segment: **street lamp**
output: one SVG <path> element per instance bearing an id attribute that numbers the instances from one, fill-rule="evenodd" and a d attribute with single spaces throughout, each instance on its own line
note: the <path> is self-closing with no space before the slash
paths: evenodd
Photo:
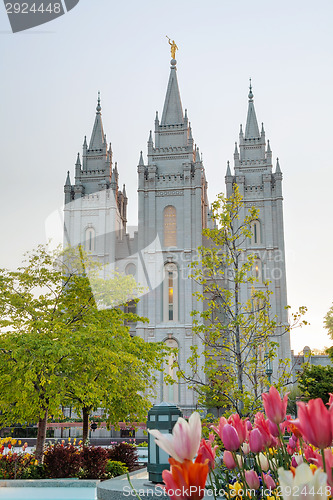
<path id="1" fill-rule="evenodd" d="M 265 358 L 266 356 L 266 368 L 265 372 L 268 379 L 269 384 L 271 384 L 271 377 L 273 372 L 271 358 L 270 360 L 269 354 L 267 351 Z"/>
<path id="2" fill-rule="evenodd" d="M 159 404 L 154 405 L 148 413 L 147 429 L 156 429 L 165 434 L 171 433 L 174 426 L 178 419 L 182 414 L 181 410 L 176 405 L 163 402 Z M 169 470 L 170 466 L 168 462 L 169 455 L 158 446 L 155 443 L 154 437 L 148 432 L 148 458 L 147 469 L 150 481 L 154 483 L 160 483 L 163 481 L 162 476 L 162 471 L 166 469 Z"/>

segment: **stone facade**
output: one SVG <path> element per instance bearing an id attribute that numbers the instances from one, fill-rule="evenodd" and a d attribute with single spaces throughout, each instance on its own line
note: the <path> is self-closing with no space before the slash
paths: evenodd
<path id="1" fill-rule="evenodd" d="M 290 359 L 291 354 L 288 324 L 286 278 L 283 215 L 282 176 L 278 158 L 274 174 L 272 163 L 272 154 L 269 139 L 266 144 L 265 132 L 263 123 L 260 132 L 257 121 L 253 99 L 252 87 L 250 86 L 247 120 L 244 134 L 241 124 L 239 136 L 239 148 L 235 142 L 234 161 L 234 175 L 231 174 L 229 163 L 227 169 L 225 180 L 227 197 L 231 195 L 233 182 L 237 184 L 244 201 L 244 207 L 239 220 L 243 220 L 248 209 L 253 206 L 259 209 L 258 219 L 252 226 L 253 239 L 247 239 L 247 246 L 249 253 L 256 255 L 255 265 L 257 281 L 254 287 L 264 289 L 264 282 L 269 280 L 269 288 L 272 293 L 271 298 L 271 316 L 277 318 L 277 322 L 280 326 L 276 330 L 276 335 L 271 339 L 278 344 L 277 357 L 273 370 L 276 375 L 277 359 Z M 245 302 L 250 296 L 253 283 L 244 286 L 241 291 L 241 302 Z"/>
<path id="2" fill-rule="evenodd" d="M 113 162 L 112 145 L 108 146 L 102 123 L 100 98 L 96 110 L 96 117 L 89 146 L 84 138 L 82 164 L 79 154 L 75 166 L 75 184 L 71 183 L 69 171 L 65 186 L 65 245 L 81 244 L 105 265 L 105 276 L 113 269 L 132 275 L 146 289 L 137 306 L 137 314 L 149 318 L 149 323 L 132 324 L 132 332 L 150 342 L 161 341 L 172 347 L 179 347 L 179 362 L 182 369 L 187 370 L 187 360 L 198 340 L 192 334 L 191 310 L 203 307 L 192 294 L 199 289 L 189 277 L 191 261 L 196 260 L 198 247 L 203 244 L 202 230 L 210 224 L 205 171 L 199 150 L 194 141 L 187 111 L 183 112 L 177 78 L 177 67 L 174 58 L 171 62 L 170 76 L 161 120 L 156 112 L 154 133 L 149 133 L 147 163 L 141 151 L 138 167 L 138 229 L 131 238 L 126 230 L 127 197 L 125 187 L 119 189 L 117 164 Z M 282 323 L 287 324 L 287 314 L 284 308 L 287 304 L 282 203 L 282 176 L 278 161 L 274 174 L 272 170 L 272 154 L 263 129 L 259 132 L 253 101 L 253 94 L 250 88 L 246 133 L 240 132 L 239 151 L 236 143 L 233 175 L 228 164 L 226 176 L 227 197 L 231 194 L 233 182 L 238 184 L 246 206 L 256 205 L 261 210 L 248 251 L 257 253 L 260 266 L 260 286 L 263 279 L 272 279 L 272 312 Z M 196 406 L 195 394 L 183 385 L 164 386 L 162 380 L 156 391 L 156 403 L 162 400 L 179 404 L 187 414 Z M 278 357 L 290 357 L 289 333 L 276 337 L 279 347 Z M 174 378 L 171 358 L 164 369 Z M 251 291 L 246 287 L 242 291 L 245 301 Z M 197 344 L 198 352 L 202 353 L 202 346 Z"/>

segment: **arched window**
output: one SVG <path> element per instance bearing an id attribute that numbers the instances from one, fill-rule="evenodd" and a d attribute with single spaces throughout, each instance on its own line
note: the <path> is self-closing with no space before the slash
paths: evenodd
<path id="1" fill-rule="evenodd" d="M 262 278 L 262 264 L 260 259 L 258 258 L 257 257 L 254 261 L 253 266 L 253 274 L 256 279 L 260 282 L 261 282 Z"/>
<path id="2" fill-rule="evenodd" d="M 164 322 L 178 322 L 178 273 L 177 266 L 173 263 L 167 263 L 164 268 L 165 274 L 163 286 L 163 318 Z"/>
<path id="3" fill-rule="evenodd" d="M 173 365 L 176 360 L 176 354 L 171 352 L 164 363 L 164 375 L 168 375 L 172 380 L 177 381 L 173 384 L 167 384 L 163 381 L 163 401 L 170 403 L 179 403 L 179 393 L 178 378 L 176 373 L 176 369 Z M 171 337 L 165 341 L 166 345 L 171 348 L 178 348 L 178 344 L 176 340 Z"/>
<path id="4" fill-rule="evenodd" d="M 173 206 L 167 206 L 164 210 L 164 246 L 166 247 L 177 246 L 177 231 L 176 208 Z"/>
<path id="5" fill-rule="evenodd" d="M 252 231 L 251 244 L 253 245 L 257 245 L 261 243 L 261 229 L 260 222 L 259 220 L 255 220 L 251 222 L 251 233 Z"/>
<path id="6" fill-rule="evenodd" d="M 85 239 L 86 247 L 86 251 L 89 252 L 94 252 L 95 250 L 95 231 L 93 227 L 88 227 L 86 230 Z"/>

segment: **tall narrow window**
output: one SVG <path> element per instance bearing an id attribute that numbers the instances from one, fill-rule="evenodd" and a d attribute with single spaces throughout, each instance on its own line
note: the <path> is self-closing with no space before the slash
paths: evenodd
<path id="1" fill-rule="evenodd" d="M 177 231 L 176 208 L 172 206 L 167 206 L 164 210 L 164 246 L 166 247 L 177 246 Z"/>
<path id="2" fill-rule="evenodd" d="M 89 226 L 86 230 L 86 236 L 85 240 L 86 246 L 86 251 L 91 252 L 95 251 L 95 232 L 94 228 L 90 227 Z"/>
<path id="3" fill-rule="evenodd" d="M 179 386 L 177 382 L 178 380 L 176 369 L 173 365 L 176 360 L 176 353 L 171 353 L 168 357 L 164 363 L 164 375 L 167 375 L 176 382 L 173 384 L 169 384 L 163 383 L 163 401 L 170 403 L 178 403 L 179 399 Z M 172 338 L 170 333 L 170 338 L 165 341 L 165 344 L 169 347 L 174 349 L 178 348 L 178 344 L 176 340 Z"/>
<path id="4" fill-rule="evenodd" d="M 258 258 L 254 260 L 253 267 L 253 274 L 256 279 L 260 282 L 262 279 L 262 264 L 260 259 Z"/>
<path id="5" fill-rule="evenodd" d="M 254 220 L 256 221 L 252 221 L 251 226 L 251 230 L 252 234 L 251 241 L 252 245 L 257 245 L 261 243 L 261 229 L 259 220 Z"/>
<path id="6" fill-rule="evenodd" d="M 163 292 L 163 316 L 164 322 L 176 322 L 178 319 L 178 276 L 177 267 L 174 263 L 170 263 L 165 266 L 165 275 L 164 279 Z"/>

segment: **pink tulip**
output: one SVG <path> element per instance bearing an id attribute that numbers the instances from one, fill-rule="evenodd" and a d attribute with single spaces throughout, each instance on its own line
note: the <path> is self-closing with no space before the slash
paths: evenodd
<path id="1" fill-rule="evenodd" d="M 249 440 L 250 450 L 254 453 L 258 453 L 262 451 L 265 445 L 265 443 L 262 435 L 258 428 L 256 428 L 251 431 L 249 438 Z"/>
<path id="2" fill-rule="evenodd" d="M 289 438 L 289 443 L 288 441 L 289 446 L 293 449 L 296 448 L 297 443 L 298 442 L 294 440 L 293 436 Z"/>
<path id="3" fill-rule="evenodd" d="M 307 405 L 302 402 L 298 402 L 298 418 L 293 423 L 303 435 L 303 438 L 311 444 L 318 448 L 323 449 L 331 446 L 333 437 L 333 415 L 332 411 L 328 410 L 321 399 L 317 398 L 309 401 Z"/>
<path id="4" fill-rule="evenodd" d="M 270 489 L 272 490 L 276 488 L 276 484 L 272 477 L 268 474 L 263 473 L 263 475 L 262 480 L 266 488 Z"/>
<path id="5" fill-rule="evenodd" d="M 255 427 L 259 429 L 264 440 L 264 446 L 268 447 L 272 446 L 274 438 L 273 437 L 270 431 L 268 422 L 270 420 L 266 420 L 264 414 L 260 412 L 258 412 L 255 416 Z"/>
<path id="6" fill-rule="evenodd" d="M 215 435 L 213 433 L 209 433 L 209 440 L 212 444 L 213 443 L 215 439 Z"/>
<path id="7" fill-rule="evenodd" d="M 226 467 L 230 470 L 236 468 L 237 465 L 235 461 L 231 452 L 226 450 L 223 454 L 223 461 Z"/>
<path id="8" fill-rule="evenodd" d="M 279 393 L 276 388 L 271 386 L 268 393 L 263 393 L 262 396 L 265 412 L 269 420 L 276 424 L 280 424 L 284 420 L 286 416 L 286 411 L 288 399 L 288 392 L 284 397 L 282 401 Z"/>
<path id="9" fill-rule="evenodd" d="M 217 427 L 215 426 L 211 426 L 211 430 L 212 428 L 217 434 L 220 438 L 222 441 L 222 435 L 223 427 L 228 423 L 226 418 L 225 417 L 221 417 L 219 421 L 219 423 Z"/>
<path id="10" fill-rule="evenodd" d="M 313 448 L 305 443 L 303 443 L 303 450 L 306 461 L 310 464 L 314 464 L 317 465 L 317 461 L 320 460 L 320 454 L 316 451 L 313 450 Z"/>
<path id="11" fill-rule="evenodd" d="M 279 436 L 279 429 L 277 425 L 278 424 L 276 424 L 270 420 L 268 420 L 268 427 L 270 432 L 272 436 L 277 437 Z"/>
<path id="12" fill-rule="evenodd" d="M 238 436 L 237 432 L 234 427 L 229 424 L 227 424 L 223 427 L 222 434 L 222 440 L 224 445 L 227 450 L 231 451 L 235 451 L 239 449 L 240 445 L 240 440 Z"/>
<path id="13" fill-rule="evenodd" d="M 240 442 L 240 444 L 244 444 L 243 443 L 247 437 L 248 433 L 246 422 L 247 421 L 243 421 L 240 417 L 239 414 L 235 413 L 229 417 L 228 422 L 231 425 L 236 429 Z"/>
<path id="14" fill-rule="evenodd" d="M 212 449 L 212 446 L 211 441 L 203 439 L 202 438 L 199 448 L 198 452 L 198 456 L 201 455 L 203 464 L 207 458 L 208 459 L 208 463 L 210 470 L 214 469 L 215 467 L 215 460 L 216 450 L 218 447 L 218 445 L 215 445 Z"/>
<path id="15" fill-rule="evenodd" d="M 331 490 L 330 496 L 333 492 L 333 451 L 330 449 L 326 449 L 324 452 L 325 458 L 327 477 L 327 484 L 330 486 Z M 323 464 L 322 457 L 320 454 L 320 458 L 318 460 L 319 465 L 323 468 Z"/>
<path id="16" fill-rule="evenodd" d="M 174 427 L 172 434 L 163 434 L 156 429 L 149 430 L 149 433 L 153 435 L 156 439 L 155 440 L 156 444 L 179 462 L 183 462 L 185 460 L 193 460 L 198 451 L 201 438 L 201 421 L 198 413 L 194 412 L 190 417 L 188 422 L 180 417 Z"/>
<path id="17" fill-rule="evenodd" d="M 250 431 L 252 430 L 252 425 L 250 421 L 248 420 L 247 419 L 246 424 L 247 430 Z"/>
<path id="18" fill-rule="evenodd" d="M 256 472 L 253 470 L 248 470 L 246 471 L 245 472 L 245 478 L 248 485 L 250 489 L 254 489 L 255 490 L 259 489 L 260 485 L 260 481 L 258 476 Z"/>

